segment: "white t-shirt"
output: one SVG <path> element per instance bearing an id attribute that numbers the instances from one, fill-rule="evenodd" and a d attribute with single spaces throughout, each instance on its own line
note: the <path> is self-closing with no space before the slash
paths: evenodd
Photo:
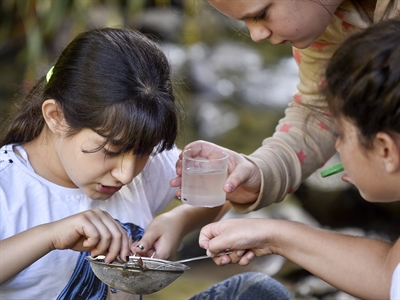
<path id="1" fill-rule="evenodd" d="M 394 273 L 393 273 L 391 285 L 390 298 L 392 300 L 400 300 L 400 262 L 395 269 Z"/>
<path id="2" fill-rule="evenodd" d="M 102 201 L 94 201 L 89 198 L 79 189 L 63 187 L 50 182 L 36 174 L 30 165 L 25 151 L 19 146 L 19 152 L 24 156 L 25 161 L 14 153 L 12 144 L 0 148 L 0 241 L 37 225 L 54 221 L 89 209 L 98 208 L 106 211 L 115 219 L 136 229 L 141 230 L 149 224 L 154 214 L 166 207 L 175 197 L 175 189 L 170 187 L 169 181 L 176 176 L 175 171 L 175 164 L 178 158 L 178 150 L 165 151 L 149 159 L 148 163 L 140 174 L 129 184 L 125 186 L 108 200 Z M 68 283 L 78 263 L 78 257 L 82 257 L 84 253 L 68 250 L 53 250 L 4 284 L 0 286 L 0 299 L 56 299 Z M 64 298 L 72 297 L 72 293 Z M 29 247 L 25 251 L 30 252 Z"/>

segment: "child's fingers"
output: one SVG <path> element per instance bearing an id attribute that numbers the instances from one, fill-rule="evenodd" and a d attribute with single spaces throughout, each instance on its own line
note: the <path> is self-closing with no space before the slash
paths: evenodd
<path id="1" fill-rule="evenodd" d="M 90 249 L 93 249 L 97 245 L 99 241 L 101 236 L 100 233 L 96 227 L 91 223 L 83 227 L 83 229 L 82 236 L 86 237 L 86 238 L 83 243 L 83 247 Z"/>
<path id="2" fill-rule="evenodd" d="M 252 251 L 247 251 L 240 259 L 238 263 L 238 264 L 242 266 L 246 266 L 254 259 L 255 255 L 256 254 Z"/>
<path id="3" fill-rule="evenodd" d="M 97 229 L 87 218 L 84 214 L 80 213 L 51 223 L 50 222 L 48 227 L 51 229 L 51 242 L 54 249 L 64 250 L 65 249 L 70 249 L 78 251 L 90 251 L 98 242 L 100 238 L 100 234 Z"/>
<path id="4" fill-rule="evenodd" d="M 179 176 L 183 175 L 182 174 L 182 160 L 180 159 L 178 160 L 177 161 L 175 166 L 176 170 L 176 174 Z"/>
<path id="5" fill-rule="evenodd" d="M 88 233 L 85 227 L 85 234 L 88 238 L 87 240 L 89 247 L 92 247 L 91 251 L 91 255 L 94 256 L 107 253 L 112 239 L 112 235 L 108 227 L 100 217 L 94 217 L 90 216 L 90 221 L 97 230 L 98 234 L 93 231 Z"/>
<path id="6" fill-rule="evenodd" d="M 181 185 L 181 177 L 177 177 L 173 179 L 170 182 L 171 187 L 180 187 Z"/>
<path id="7" fill-rule="evenodd" d="M 219 256 L 213 257 L 214 263 L 218 265 L 219 266 L 221 266 L 231 263 L 232 261 L 229 255 L 223 255 Z"/>
<path id="8" fill-rule="evenodd" d="M 83 242 L 83 246 L 90 249 L 92 257 L 102 254 L 106 254 L 106 261 L 114 260 L 117 255 L 121 254 L 123 258 L 128 254 L 129 250 L 127 234 L 123 228 L 106 212 L 99 210 L 92 210 L 84 212 L 84 214 L 86 221 L 81 226 L 83 232 L 81 234 L 88 238 Z"/>
<path id="9" fill-rule="evenodd" d="M 114 260 L 119 254 L 122 259 L 129 255 L 129 248 L 130 244 L 128 236 L 126 232 L 108 213 L 99 209 L 95 209 L 79 213 L 61 220 L 51 223 L 51 241 L 54 249 L 71 249 L 77 251 L 90 251 L 92 256 L 106 255 L 106 262 Z"/>
<path id="10" fill-rule="evenodd" d="M 244 183 L 248 184 L 256 180 L 252 178 L 254 174 L 258 175 L 259 173 L 257 167 L 253 164 L 247 161 L 242 159 L 241 163 L 236 162 L 236 163 L 229 166 L 230 170 L 229 171 L 230 173 L 227 179 L 227 183 L 228 183 L 232 186 L 233 190 L 236 190 L 238 186 L 239 186 Z M 261 177 L 259 180 L 260 180 L 261 183 Z"/>
<path id="11" fill-rule="evenodd" d="M 131 245 L 131 251 L 136 254 L 142 256 L 147 256 L 151 255 L 154 251 L 155 247 L 155 243 L 159 236 L 158 234 L 153 234 L 149 232 L 146 232 L 140 241 L 136 242 Z"/>
<path id="12" fill-rule="evenodd" d="M 120 253 L 119 254 L 122 259 L 122 260 L 126 260 L 126 257 L 130 255 L 130 246 L 132 242 L 129 238 L 125 230 L 121 227 L 119 228 L 123 231 L 122 244 L 120 249 Z"/>
<path id="13" fill-rule="evenodd" d="M 100 215 L 100 223 L 97 223 L 97 220 L 95 221 L 101 234 L 101 238 L 96 248 L 100 253 L 99 254 L 103 253 L 106 254 L 105 262 L 113 261 L 119 254 L 123 260 L 129 253 L 129 240 L 127 235 L 124 229 L 106 212 L 102 212 Z"/>
<path id="14" fill-rule="evenodd" d="M 111 229 L 110 230 L 111 234 L 111 238 L 108 244 L 108 248 L 104 250 L 106 254 L 105 261 L 106 262 L 110 262 L 114 260 L 118 255 L 122 258 L 121 259 L 125 260 L 127 255 L 129 255 L 128 241 L 127 237 L 127 235 L 125 240 L 124 234 L 125 236 L 127 234 L 118 231 L 113 228 Z"/>
<path id="15" fill-rule="evenodd" d="M 231 254 L 230 252 L 229 256 L 231 260 L 231 263 L 235 263 L 234 264 L 238 263 L 241 259 L 243 255 L 246 252 L 243 250 L 240 250 L 236 251 L 231 251 Z"/>
<path id="16" fill-rule="evenodd" d="M 178 199 L 181 199 L 182 193 L 181 189 L 178 189 L 175 194 Z"/>

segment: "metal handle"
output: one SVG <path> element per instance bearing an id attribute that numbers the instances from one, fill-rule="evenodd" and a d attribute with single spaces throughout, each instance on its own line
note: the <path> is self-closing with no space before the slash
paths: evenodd
<path id="1" fill-rule="evenodd" d="M 174 262 L 177 263 L 183 263 L 192 261 L 205 259 L 208 258 L 212 258 L 206 255 L 203 256 L 201 256 L 190 258 L 184 259 L 176 261 Z M 223 252 L 218 254 L 217 256 L 228 255 L 232 253 L 232 251 L 226 251 L 228 252 Z"/>

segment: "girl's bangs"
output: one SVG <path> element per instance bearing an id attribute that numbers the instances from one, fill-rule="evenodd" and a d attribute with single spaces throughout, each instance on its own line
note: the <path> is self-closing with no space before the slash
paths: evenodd
<path id="1" fill-rule="evenodd" d="M 177 124 L 169 124 L 168 119 L 160 113 L 156 113 L 150 114 L 134 107 L 120 103 L 121 104 L 110 105 L 102 111 L 102 117 L 103 121 L 98 124 L 102 124 L 95 131 L 106 139 L 103 146 L 108 144 L 115 146 L 120 149 L 120 152 L 127 153 L 131 152 L 137 156 L 145 156 L 158 153 L 173 147 L 177 134 Z"/>

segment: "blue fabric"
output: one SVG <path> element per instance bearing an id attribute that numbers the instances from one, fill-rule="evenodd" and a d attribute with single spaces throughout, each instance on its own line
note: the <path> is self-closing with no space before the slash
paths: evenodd
<path id="1" fill-rule="evenodd" d="M 69 282 L 57 298 L 57 300 L 69 299 L 80 300 L 106 300 L 108 291 L 108 286 L 98 279 L 93 272 L 88 261 L 84 258 L 91 254 L 88 252 L 81 252 L 78 259 L 76 266 Z M 136 241 L 141 239 L 145 231 L 140 227 L 131 223 L 127 223 L 123 224 L 117 220 L 117 221 L 127 232 L 129 237 L 132 237 L 132 241 Z"/>
<path id="2" fill-rule="evenodd" d="M 267 300 L 292 300 L 293 298 L 283 285 L 266 274 L 254 272 L 248 272 L 233 276 L 221 282 L 220 282 L 192 297 L 188 300 L 256 300 L 260 299 Z"/>

